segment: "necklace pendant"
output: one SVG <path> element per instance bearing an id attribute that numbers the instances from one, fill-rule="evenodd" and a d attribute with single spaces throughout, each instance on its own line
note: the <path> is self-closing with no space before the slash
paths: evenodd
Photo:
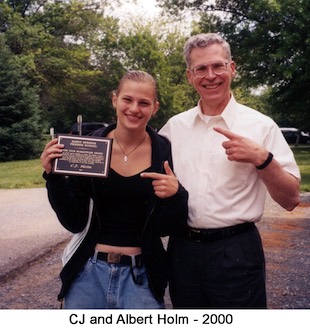
<path id="1" fill-rule="evenodd" d="M 127 162 L 128 160 L 128 158 L 126 154 L 124 157 L 124 162 Z"/>

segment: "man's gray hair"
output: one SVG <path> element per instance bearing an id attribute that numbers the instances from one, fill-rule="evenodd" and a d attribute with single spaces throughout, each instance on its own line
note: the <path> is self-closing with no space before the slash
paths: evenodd
<path id="1" fill-rule="evenodd" d="M 184 46 L 183 55 L 184 53 L 184 58 L 188 68 L 189 68 L 191 64 L 191 60 L 190 56 L 193 49 L 198 48 L 204 48 L 210 46 L 214 44 L 219 44 L 223 49 L 229 61 L 232 59 L 231 54 L 230 46 L 219 34 L 215 33 L 201 33 L 203 34 L 199 34 L 191 36 L 187 41 Z"/>

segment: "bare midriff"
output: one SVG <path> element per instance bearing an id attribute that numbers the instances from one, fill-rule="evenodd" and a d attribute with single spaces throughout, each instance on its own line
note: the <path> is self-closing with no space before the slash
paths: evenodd
<path id="1" fill-rule="evenodd" d="M 141 254 L 141 248 L 139 247 L 129 247 L 117 246 L 102 244 L 97 243 L 95 249 L 96 251 L 108 253 L 114 253 L 123 255 L 127 255 L 129 256 Z"/>

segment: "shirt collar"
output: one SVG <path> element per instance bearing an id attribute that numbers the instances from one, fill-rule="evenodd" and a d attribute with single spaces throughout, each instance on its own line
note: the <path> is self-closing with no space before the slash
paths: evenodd
<path id="1" fill-rule="evenodd" d="M 237 102 L 235 99 L 233 94 L 231 92 L 231 96 L 230 100 L 223 111 L 219 116 L 224 121 L 228 128 L 232 128 L 231 127 L 234 121 L 236 113 Z M 197 106 L 193 109 L 191 126 L 192 126 L 196 125 L 194 124 L 200 121 L 204 121 L 201 106 L 201 100 L 199 100 Z"/>

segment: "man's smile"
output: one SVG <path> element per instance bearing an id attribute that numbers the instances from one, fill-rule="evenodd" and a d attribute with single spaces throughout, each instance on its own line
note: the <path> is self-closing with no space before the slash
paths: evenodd
<path id="1" fill-rule="evenodd" d="M 223 83 L 220 83 L 216 84 L 211 84 L 213 85 L 207 84 L 203 84 L 202 86 L 207 89 L 215 89 L 221 85 Z"/>

